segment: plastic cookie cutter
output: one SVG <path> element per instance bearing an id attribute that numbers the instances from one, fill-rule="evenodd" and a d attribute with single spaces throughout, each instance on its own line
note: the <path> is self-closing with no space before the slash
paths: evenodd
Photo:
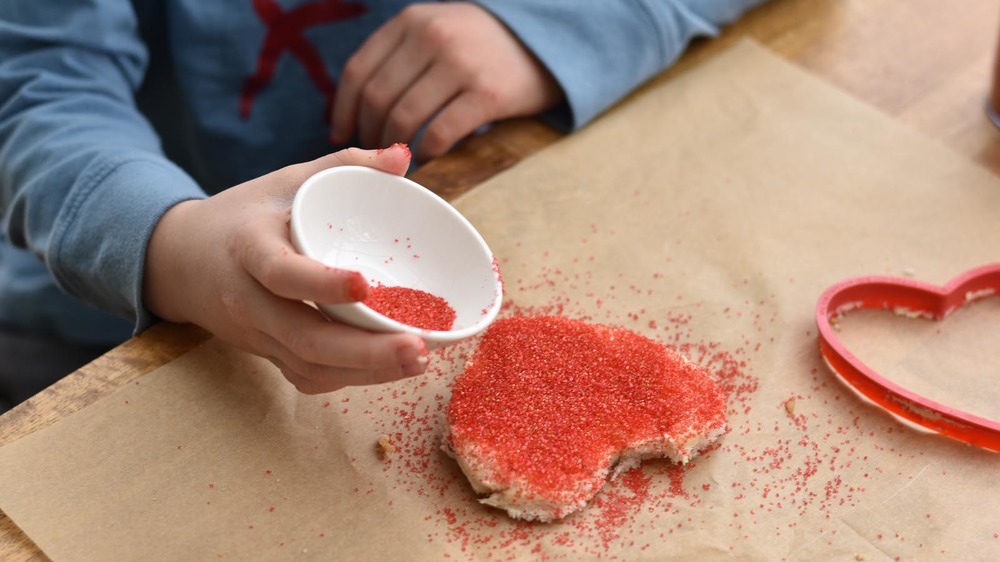
<path id="1" fill-rule="evenodd" d="M 943 405 L 906 389 L 881 376 L 849 351 L 840 340 L 832 323 L 845 313 L 860 309 L 888 309 L 904 315 L 942 320 L 967 303 L 1000 293 L 1000 262 L 972 269 L 940 287 L 911 279 L 882 276 L 870 276 L 847 279 L 828 288 L 819 298 L 816 309 L 820 349 L 826 363 L 841 380 L 861 395 L 901 420 L 969 444 L 1000 452 L 1000 423 L 983 418 Z"/>

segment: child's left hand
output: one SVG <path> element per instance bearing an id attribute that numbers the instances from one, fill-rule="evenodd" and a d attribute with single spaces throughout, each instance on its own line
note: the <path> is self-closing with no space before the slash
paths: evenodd
<path id="1" fill-rule="evenodd" d="M 413 4 L 377 30 L 345 64 L 332 112 L 332 140 L 343 145 L 357 132 L 364 147 L 387 146 L 396 142 L 410 143 L 423 124 L 428 126 L 415 149 L 417 159 L 422 161 L 445 153 L 457 142 L 483 125 L 505 118 L 532 115 L 553 107 L 565 97 L 555 79 L 503 24 L 483 8 L 469 3 Z"/>

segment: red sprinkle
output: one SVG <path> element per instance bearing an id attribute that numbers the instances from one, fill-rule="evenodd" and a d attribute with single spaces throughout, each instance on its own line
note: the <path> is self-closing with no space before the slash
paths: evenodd
<path id="1" fill-rule="evenodd" d="M 404 324 L 427 330 L 444 331 L 451 330 L 457 317 L 455 310 L 449 305 L 445 299 L 421 290 L 397 286 L 376 285 L 371 288 L 367 297 L 362 303 L 385 316 Z"/>

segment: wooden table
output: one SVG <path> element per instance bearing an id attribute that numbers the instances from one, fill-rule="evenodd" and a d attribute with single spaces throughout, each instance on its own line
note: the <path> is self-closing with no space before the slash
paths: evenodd
<path id="1" fill-rule="evenodd" d="M 717 39 L 696 42 L 678 62 L 655 80 L 667 81 L 744 37 L 751 37 L 787 59 L 811 71 L 916 130 L 1000 174 L 1000 133 L 984 115 L 983 106 L 989 89 L 1000 30 L 1000 0 L 966 0 L 960 3 L 918 0 L 774 0 L 747 15 Z M 106 396 L 131 381 L 176 358 L 210 336 L 194 326 L 159 324 L 94 361 L 0 418 L 0 445 L 47 426 Z M 559 133 L 531 119 L 502 123 L 447 156 L 426 165 L 411 177 L 451 199 L 561 138 Z M 0 512 L 0 559 L 9 561 L 47 559 L 7 517 Z"/>

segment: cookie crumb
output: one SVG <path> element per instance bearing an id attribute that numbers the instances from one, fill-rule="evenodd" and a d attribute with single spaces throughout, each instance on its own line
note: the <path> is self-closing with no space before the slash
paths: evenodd
<path id="1" fill-rule="evenodd" d="M 381 435 L 378 439 L 376 449 L 380 458 L 385 459 L 387 456 L 396 451 L 396 447 L 390 435 Z"/>
<path id="2" fill-rule="evenodd" d="M 855 560 L 860 562 L 865 560 L 865 558 L 862 554 L 858 554 L 855 556 Z"/>
<path id="3" fill-rule="evenodd" d="M 786 412 L 790 415 L 794 415 L 795 407 L 795 398 L 790 398 L 784 404 Z"/>

